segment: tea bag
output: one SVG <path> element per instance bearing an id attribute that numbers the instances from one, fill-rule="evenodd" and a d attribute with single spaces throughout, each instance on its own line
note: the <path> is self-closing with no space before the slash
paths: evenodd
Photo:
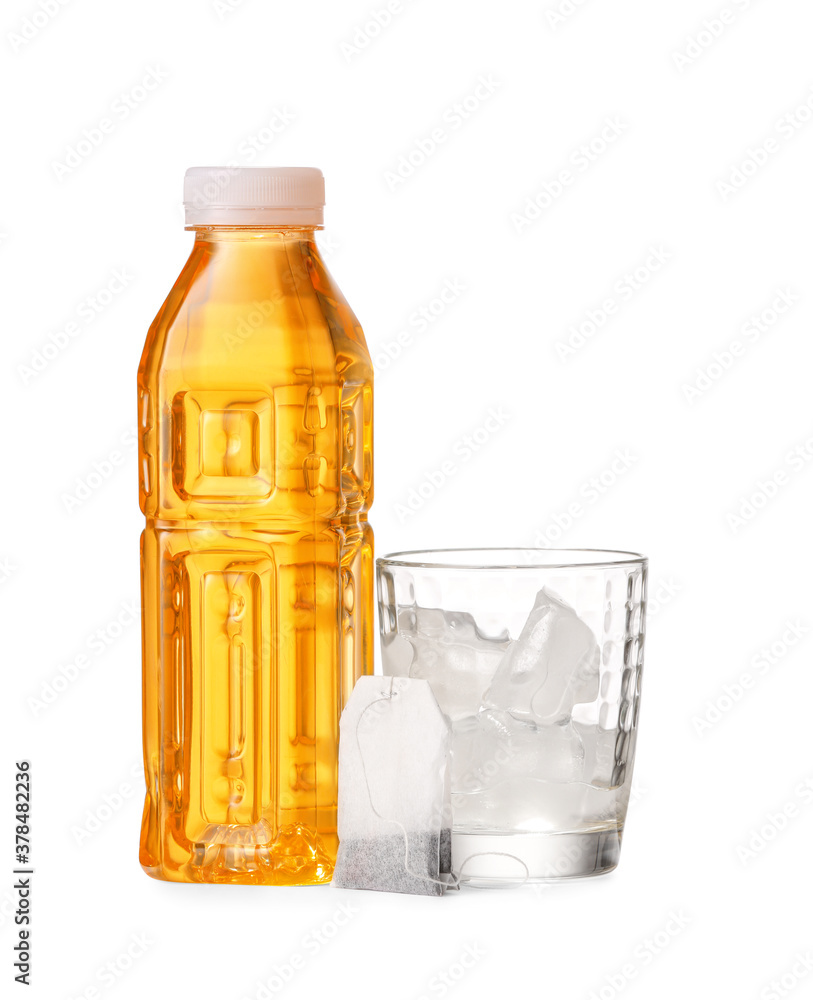
<path id="1" fill-rule="evenodd" d="M 440 896 L 447 887 L 457 883 L 451 873 L 450 786 L 450 725 L 439 708 L 428 681 L 398 677 L 362 676 L 357 682 L 340 720 L 338 828 L 340 844 L 332 882 L 333 886 Z"/>

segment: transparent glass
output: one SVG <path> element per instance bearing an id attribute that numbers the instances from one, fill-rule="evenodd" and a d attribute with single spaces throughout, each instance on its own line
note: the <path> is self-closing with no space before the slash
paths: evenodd
<path id="1" fill-rule="evenodd" d="M 361 327 L 321 261 L 312 228 L 198 227 L 191 256 L 150 329 L 138 372 L 140 503 L 147 522 L 142 539 L 143 658 L 143 743 L 147 790 L 141 835 L 140 864 L 153 877 L 176 881 L 269 884 L 309 884 L 330 881 L 336 851 L 337 755 L 340 712 L 359 674 L 372 672 L 373 537 L 366 516 L 372 500 L 372 368 Z"/>
<path id="2" fill-rule="evenodd" d="M 468 549 L 396 553 L 378 560 L 378 593 L 384 674 L 428 679 L 453 728 L 452 794 L 453 868 L 462 882 L 485 886 L 597 875 L 617 866 L 630 793 L 636 740 L 644 646 L 647 560 L 634 553 L 594 550 Z"/>

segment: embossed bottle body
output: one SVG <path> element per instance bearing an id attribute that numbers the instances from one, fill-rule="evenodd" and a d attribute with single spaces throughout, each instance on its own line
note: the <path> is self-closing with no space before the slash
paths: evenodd
<path id="1" fill-rule="evenodd" d="M 147 791 L 141 837 L 141 864 L 150 875 L 171 880 L 304 885 L 329 880 L 336 849 L 337 753 L 340 712 L 359 674 L 372 672 L 372 533 L 366 518 L 372 499 L 372 369 L 361 328 L 321 262 L 312 229 L 198 228 L 193 253 L 148 334 L 139 372 L 141 506 L 147 520 L 142 544 L 144 751 Z"/>

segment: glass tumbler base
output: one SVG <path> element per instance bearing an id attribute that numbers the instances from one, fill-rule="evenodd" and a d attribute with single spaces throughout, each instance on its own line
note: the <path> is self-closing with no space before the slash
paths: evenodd
<path id="1" fill-rule="evenodd" d="M 462 885 L 486 888 L 544 882 L 563 879 L 588 877 L 607 873 L 617 866 L 620 854 L 621 828 L 615 826 L 597 830 L 555 833 L 510 833 L 495 831 L 452 831 L 452 866 Z"/>

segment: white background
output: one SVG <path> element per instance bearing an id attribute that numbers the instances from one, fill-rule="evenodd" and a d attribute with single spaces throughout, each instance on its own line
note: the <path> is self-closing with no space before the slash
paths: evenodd
<path id="1" fill-rule="evenodd" d="M 3 427 L 2 551 L 3 671 L 0 977 L 4 996 L 23 990 L 12 981 L 13 760 L 32 759 L 34 791 L 33 997 L 165 997 L 250 998 L 298 953 L 306 957 L 281 996 L 646 998 L 811 996 L 813 974 L 793 957 L 813 946 L 809 913 L 811 645 L 810 513 L 813 416 L 810 411 L 813 118 L 810 0 L 727 1 L 734 22 L 703 27 L 721 16 L 719 0 L 582 0 L 556 20 L 556 0 L 507 3 L 403 0 L 381 31 L 370 20 L 370 0 L 241 3 L 69 0 L 19 42 L 36 0 L 8 0 L 3 7 L 2 111 Z M 327 177 L 327 262 L 364 325 L 377 367 L 376 500 L 372 513 L 379 553 L 422 546 L 559 544 L 639 549 L 651 556 L 651 607 L 636 784 L 619 870 L 604 878 L 539 890 L 464 891 L 433 899 L 335 891 L 182 886 L 149 881 L 136 862 L 141 805 L 139 624 L 128 608 L 139 605 L 134 376 L 147 328 L 191 249 L 180 211 L 182 174 L 190 164 L 319 165 Z M 611 297 L 616 311 L 568 354 L 558 348 Z M 463 286 L 424 330 L 411 318 L 449 283 Z M 504 421 L 468 459 L 462 444 L 495 407 Z M 480 957 L 448 990 L 436 976 L 451 969 L 468 946 Z M 578 151 L 610 122 L 618 136 L 586 162 Z M 430 497 L 425 477 L 451 460 L 455 473 Z M 114 125 L 95 147 L 80 142 L 106 118 Z M 769 310 L 780 291 L 794 303 L 781 317 Z M 417 164 L 408 177 L 388 177 L 409 154 Z M 128 958 L 134 934 L 149 939 L 143 954 Z M 93 473 L 89 498 L 66 502 Z M 336 907 L 349 904 L 354 915 L 337 929 Z M 138 88 L 147 74 L 165 78 L 149 93 Z M 533 221 L 516 221 L 538 195 Z M 553 181 L 571 171 L 559 197 Z"/>

